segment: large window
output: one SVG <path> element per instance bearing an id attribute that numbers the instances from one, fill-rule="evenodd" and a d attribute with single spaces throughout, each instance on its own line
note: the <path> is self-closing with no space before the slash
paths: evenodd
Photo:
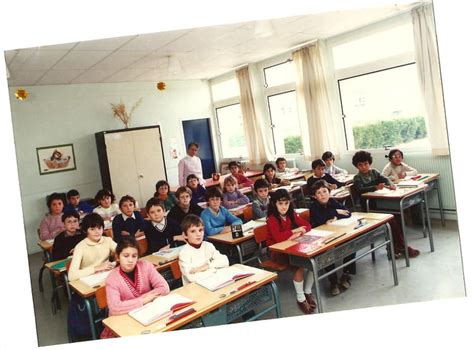
<path id="1" fill-rule="evenodd" d="M 264 74 L 266 89 L 265 94 L 267 98 L 268 107 L 273 138 L 274 152 L 278 155 L 301 153 L 302 149 L 301 131 L 297 111 L 295 87 L 295 73 L 293 63 L 290 59 L 286 61 L 264 68 Z"/>
<path id="2" fill-rule="evenodd" d="M 409 16 L 403 16 L 383 23 L 359 30 L 332 40 L 330 44 L 334 69 L 340 101 L 340 110 L 343 120 L 346 149 L 350 151 L 357 149 L 382 149 L 392 147 L 399 147 L 405 149 L 421 149 L 429 147 L 424 109 L 420 93 L 414 51 L 413 27 Z"/>
<path id="3" fill-rule="evenodd" d="M 301 131 L 297 111 L 295 90 L 274 95 L 268 96 L 268 102 L 272 127 L 275 150 L 275 154 L 288 154 L 301 153 L 302 151 Z"/>
<path id="4" fill-rule="evenodd" d="M 339 85 L 348 149 L 372 149 L 393 147 L 412 148 L 429 147 L 427 132 L 418 84 L 416 66 L 414 63 L 364 75 L 339 80 Z"/>
<path id="5" fill-rule="evenodd" d="M 211 82 L 211 89 L 214 106 L 216 113 L 221 158 L 227 159 L 234 158 L 239 158 L 244 159 L 248 158 L 248 154 L 243 125 L 243 119 L 240 106 L 239 93 L 239 85 L 234 73 Z"/>
<path id="6" fill-rule="evenodd" d="M 244 132 L 243 123 L 243 119 L 240 104 L 237 104 L 216 108 L 216 112 L 218 124 L 222 156 L 224 158 L 247 158 L 248 154 Z"/>

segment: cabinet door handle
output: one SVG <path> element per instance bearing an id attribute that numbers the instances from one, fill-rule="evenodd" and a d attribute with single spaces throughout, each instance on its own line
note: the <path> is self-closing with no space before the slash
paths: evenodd
<path id="1" fill-rule="evenodd" d="M 144 178 L 143 174 L 139 174 L 139 178 Z"/>

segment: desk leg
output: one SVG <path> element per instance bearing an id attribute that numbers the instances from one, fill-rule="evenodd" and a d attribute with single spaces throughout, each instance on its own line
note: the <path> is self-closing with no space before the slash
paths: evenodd
<path id="1" fill-rule="evenodd" d="M 275 300 L 276 310 L 276 314 L 277 318 L 280 318 L 281 316 L 281 306 L 280 301 L 278 288 L 273 280 L 270 285 L 271 285 L 272 290 L 274 299 Z"/>
<path id="2" fill-rule="evenodd" d="M 439 186 L 439 179 L 436 179 L 435 182 L 435 188 L 437 192 L 438 202 L 440 213 L 442 224 L 443 228 L 445 226 L 444 209 L 441 192 Z M 427 207 L 428 206 L 428 202 L 426 202 Z"/>
<path id="3" fill-rule="evenodd" d="M 420 204 L 420 209 L 422 218 L 423 230 L 423 237 L 425 238 L 427 237 L 426 230 L 425 212 L 425 208 L 424 206 L 428 204 L 424 201 L 421 203 Z"/>
<path id="4" fill-rule="evenodd" d="M 321 299 L 321 293 L 319 283 L 318 271 L 315 260 L 314 259 L 310 259 L 310 260 L 312 267 L 314 277 L 315 291 L 316 303 L 316 307 L 317 313 L 322 313 L 323 309 Z"/>
<path id="5" fill-rule="evenodd" d="M 71 301 L 71 292 L 70 288 L 69 283 L 67 272 L 63 273 L 62 272 L 64 282 L 66 287 L 68 298 L 69 301 Z"/>
<path id="6" fill-rule="evenodd" d="M 51 303 L 52 311 L 53 315 L 55 315 L 57 310 L 61 308 L 58 292 L 58 286 L 57 286 L 54 273 L 51 271 L 49 271 L 50 275 L 51 282 L 52 288 Z"/>
<path id="7" fill-rule="evenodd" d="M 370 209 L 369 204 L 369 199 L 367 199 L 366 202 L 366 209 L 367 213 L 368 213 Z M 373 262 L 375 262 L 376 258 L 375 257 L 375 251 L 372 251 L 371 255 L 372 261 Z M 372 243 L 370 246 L 371 250 L 372 249 L 374 248 L 374 244 Z"/>
<path id="8" fill-rule="evenodd" d="M 400 216 L 401 222 L 402 236 L 404 244 L 405 258 L 406 262 L 406 266 L 409 267 L 410 265 L 408 253 L 408 244 L 405 233 L 405 223 L 403 205 L 404 199 L 403 197 L 400 201 Z"/>
<path id="9" fill-rule="evenodd" d="M 428 229 L 428 233 L 430 242 L 430 246 L 431 252 L 434 252 L 434 244 L 433 240 L 432 233 L 430 218 L 429 209 L 427 199 L 427 194 L 424 190 L 423 194 L 424 196 L 424 201 L 427 219 Z"/>
<path id="10" fill-rule="evenodd" d="M 97 339 L 97 334 L 96 332 L 95 325 L 93 317 L 92 307 L 90 298 L 84 298 L 84 300 L 88 315 L 89 323 L 91 331 L 92 338 L 93 340 Z"/>
<path id="11" fill-rule="evenodd" d="M 242 250 L 239 243 L 238 245 L 237 243 L 236 248 L 238 253 L 239 259 L 240 264 L 244 264 L 243 259 Z"/>
<path id="12" fill-rule="evenodd" d="M 390 241 L 390 245 L 389 247 L 391 256 L 392 270 L 394 282 L 395 285 L 398 285 L 398 278 L 396 269 L 396 265 L 394 251 L 394 245 L 392 233 L 391 228 L 389 223 L 384 224 L 386 225 L 388 236 Z"/>

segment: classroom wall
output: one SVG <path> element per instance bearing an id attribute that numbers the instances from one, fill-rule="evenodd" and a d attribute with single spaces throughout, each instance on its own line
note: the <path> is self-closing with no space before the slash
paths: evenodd
<path id="1" fill-rule="evenodd" d="M 83 198 L 94 197 L 101 184 L 94 132 L 106 130 L 121 129 L 124 125 L 112 116 L 110 103 L 117 103 L 122 99 L 128 111 L 139 98 L 144 98 L 141 104 L 133 113 L 129 128 L 160 124 L 168 179 L 172 185 L 177 184 L 177 161 L 170 157 L 170 143 L 176 143 L 181 156 L 185 155 L 185 148 L 181 124 L 181 120 L 208 117 L 212 115 L 211 100 L 207 81 L 194 80 L 190 81 L 167 81 L 167 90 L 158 93 L 154 83 L 126 83 L 63 85 L 26 87 L 30 95 L 26 101 L 16 100 L 14 96 L 17 87 L 10 87 L 12 116 L 24 221 L 24 230 L 20 229 L 16 234 L 26 234 L 28 254 L 40 251 L 37 245 L 37 227 L 47 211 L 45 197 L 52 192 L 66 192 L 72 188 L 76 188 Z M 39 176 L 36 147 L 59 145 L 73 143 L 77 170 Z"/>

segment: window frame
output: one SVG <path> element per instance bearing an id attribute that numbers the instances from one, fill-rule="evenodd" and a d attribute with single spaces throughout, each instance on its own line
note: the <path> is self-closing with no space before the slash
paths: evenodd
<path id="1" fill-rule="evenodd" d="M 334 102 L 332 107 L 334 112 L 334 124 L 342 126 L 335 129 L 338 131 L 338 139 L 342 142 L 339 147 L 340 154 L 348 156 L 353 154 L 354 150 L 349 150 L 348 147 L 345 117 L 343 113 L 342 101 L 342 97 L 340 93 L 339 81 L 382 71 L 415 63 L 416 64 L 415 52 L 407 52 L 403 54 L 396 55 L 337 70 L 334 69 L 333 53 L 332 49 L 336 46 L 351 41 L 357 40 L 375 33 L 386 30 L 398 25 L 404 25 L 411 22 L 411 17 L 409 12 L 401 15 L 388 19 L 330 38 L 327 40 L 328 56 L 328 63 L 334 78 L 330 93 Z M 425 153 L 430 151 L 429 147 L 410 147 L 403 150 L 412 153 Z M 365 149 L 374 154 L 386 154 L 387 151 L 383 148 L 378 148 L 374 149 Z"/>
<path id="2" fill-rule="evenodd" d="M 234 102 L 229 104 L 220 103 L 219 105 L 217 104 L 214 105 L 214 112 L 216 120 L 217 131 L 217 135 L 219 139 L 219 143 L 220 151 L 221 161 L 224 161 L 238 159 L 241 161 L 245 161 L 248 160 L 248 156 L 244 157 L 240 156 L 241 157 L 225 157 L 223 153 L 224 152 L 222 144 L 222 133 L 217 110 L 223 108 L 239 105 L 240 107 L 240 101 L 235 102 L 235 100 L 233 99 L 229 99 L 227 100 L 223 100 L 225 101 L 234 100 Z M 247 144 L 246 143 L 247 153 L 248 154 L 248 150 Z"/>

